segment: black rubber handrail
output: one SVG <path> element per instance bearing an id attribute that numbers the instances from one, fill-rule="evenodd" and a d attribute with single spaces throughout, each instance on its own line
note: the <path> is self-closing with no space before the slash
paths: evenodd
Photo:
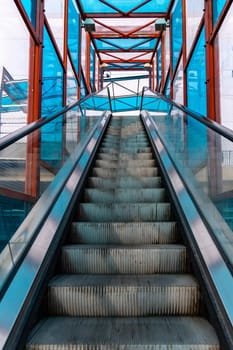
<path id="1" fill-rule="evenodd" d="M 143 86 L 142 95 L 141 111 L 143 107 L 143 99 L 145 95 L 145 90 L 149 90 L 150 91 L 155 95 L 164 101 L 176 107 L 182 111 L 183 112 L 195 119 L 209 128 L 215 131 L 229 140 L 233 142 L 233 131 L 224 126 L 197 112 L 195 112 L 191 110 L 187 107 L 174 101 L 169 99 L 165 96 L 160 93 L 156 92 L 151 89 L 144 87 Z"/>

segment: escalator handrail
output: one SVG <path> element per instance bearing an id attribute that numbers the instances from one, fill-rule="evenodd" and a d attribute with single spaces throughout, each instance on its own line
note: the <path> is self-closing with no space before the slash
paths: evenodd
<path id="1" fill-rule="evenodd" d="M 28 248 L 21 260 L 16 272 L 8 284 L 0 301 L 0 349 L 12 349 L 12 344 L 17 344 L 23 331 L 31 309 L 39 292 L 38 291 L 41 287 L 41 278 L 46 276 L 49 267 L 54 261 L 55 252 L 64 233 L 65 228 L 69 222 L 69 218 L 72 213 L 72 207 L 75 203 L 80 192 L 94 156 L 111 116 L 111 112 L 105 112 L 102 116 L 101 120 L 96 124 L 86 141 L 77 154 L 72 157 L 72 161 L 65 163 L 64 167 L 68 167 L 66 177 L 61 184 L 59 189 L 53 186 L 49 186 L 30 213 L 18 230 L 25 230 L 25 221 L 28 225 L 28 230 L 33 219 L 37 221 L 35 232 L 32 236 L 32 241 L 28 242 Z M 37 205 L 40 201 L 45 202 L 44 197 L 50 198 L 48 207 L 46 211 L 46 215 L 38 215 Z M 57 184 L 62 180 L 63 174 L 60 172 L 57 176 Z"/>
<path id="2" fill-rule="evenodd" d="M 152 89 L 145 87 L 143 87 L 142 92 L 142 96 L 141 111 L 143 107 L 143 98 L 147 96 L 145 96 L 145 91 L 148 90 L 150 91 L 159 98 L 182 111 L 183 112 L 203 124 L 207 127 L 215 131 L 229 140 L 233 142 L 233 131 L 230 129 L 220 124 L 201 114 L 192 110 L 185 106 L 168 98 L 162 94 L 152 90 Z"/>
<path id="3" fill-rule="evenodd" d="M 146 129 L 161 168 L 177 211 L 184 228 L 188 233 L 186 237 L 193 252 L 193 254 L 196 258 L 195 263 L 198 267 L 212 302 L 215 307 L 224 335 L 230 349 L 232 349 L 233 343 L 233 302 L 229 295 L 233 288 L 233 279 L 231 270 L 225 260 L 225 258 L 215 241 L 210 226 L 206 223 L 199 206 L 194 196 L 192 191 L 177 168 L 168 151 L 159 133 L 159 129 L 156 123 L 147 111 L 142 111 L 141 116 L 142 120 Z"/>
<path id="4" fill-rule="evenodd" d="M 83 98 L 83 99 L 78 100 L 73 103 L 66 106 L 56 113 L 49 117 L 44 116 L 36 121 L 26 125 L 20 128 L 1 138 L 0 139 L 0 151 L 11 145 L 22 138 L 39 129 L 43 126 L 56 119 L 71 110 L 75 107 L 79 106 L 80 110 L 83 108 L 81 106 L 83 102 L 84 102 L 92 96 L 95 96 L 97 93 L 91 93 Z M 98 94 L 102 91 L 106 89 L 105 87 L 104 89 L 100 90 Z"/>

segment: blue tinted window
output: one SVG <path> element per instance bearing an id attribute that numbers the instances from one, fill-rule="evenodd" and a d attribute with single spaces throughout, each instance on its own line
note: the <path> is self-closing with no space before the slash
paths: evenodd
<path id="1" fill-rule="evenodd" d="M 123 38 L 120 38 L 116 39 L 101 39 L 103 40 L 95 39 L 95 42 L 98 50 L 117 50 L 122 49 L 127 50 L 127 49 L 144 50 L 150 50 L 154 48 L 156 44 L 157 40 L 155 39 L 135 39 L 129 38 L 125 39 Z"/>
<path id="2" fill-rule="evenodd" d="M 166 81 L 165 88 L 164 92 L 166 97 L 170 98 L 170 75 L 169 73 L 167 80 Z"/>
<path id="3" fill-rule="evenodd" d="M 154 12 L 167 12 L 171 0 L 152 0 L 146 3 L 145 0 L 109 0 L 104 2 L 104 3 L 99 0 L 81 0 L 80 2 L 85 13 L 101 13 L 99 12 L 107 13 L 116 13 L 118 8 L 122 12 L 127 12 L 131 10 L 137 6 L 141 4 L 143 6 L 136 8 L 138 9 L 133 12 L 137 13 Z M 109 6 L 107 4 L 114 6 L 116 10 Z"/>
<path id="4" fill-rule="evenodd" d="M 182 0 L 177 0 L 172 15 L 172 70 L 174 71 L 175 68 L 179 57 L 182 46 Z"/>
<path id="5" fill-rule="evenodd" d="M 157 58 L 157 72 L 158 86 L 158 90 L 159 88 L 161 83 L 162 75 L 162 52 L 161 43 L 158 49 Z"/>
<path id="6" fill-rule="evenodd" d="M 213 0 L 213 20 L 214 24 L 217 22 L 218 18 L 221 13 L 226 2 L 226 0 Z"/>
<path id="7" fill-rule="evenodd" d="M 205 85 L 206 79 L 206 54 L 204 44 L 205 46 L 205 39 L 204 28 L 203 28 L 195 48 L 187 70 L 187 85 L 188 103 L 188 107 L 191 109 L 204 115 L 206 115 L 206 83 Z"/>
<path id="8" fill-rule="evenodd" d="M 63 104 L 63 69 L 49 35 L 47 30 L 45 27 L 44 32 L 43 66 L 42 75 L 43 84 L 42 87 L 42 116 L 46 117 L 50 116 L 62 108 Z M 61 116 L 43 127 L 41 131 L 41 158 L 49 163 L 51 167 L 55 168 L 61 166 L 57 163 L 62 159 L 62 138 L 63 134 L 62 127 L 62 118 Z"/>
<path id="9" fill-rule="evenodd" d="M 95 91 L 95 51 L 93 46 L 91 43 L 90 50 L 90 81 L 92 89 L 92 91 Z"/>
<path id="10" fill-rule="evenodd" d="M 44 34 L 44 38 L 43 61 L 43 70 L 42 75 L 43 79 L 42 92 L 42 116 L 50 115 L 58 110 L 62 107 L 63 101 L 63 68 L 57 55 L 55 49 L 48 33 L 47 29 L 45 27 Z"/>
<path id="11" fill-rule="evenodd" d="M 74 0 L 69 0 L 68 7 L 68 46 L 71 56 L 74 65 L 77 72 L 78 72 L 79 68 L 79 55 L 80 35 L 80 18 L 78 10 Z"/>
<path id="12" fill-rule="evenodd" d="M 85 97 L 88 93 L 88 92 L 85 81 L 83 75 L 83 73 L 81 73 L 81 80 L 80 91 L 80 95 L 81 99 Z"/>
<path id="13" fill-rule="evenodd" d="M 21 2 L 24 8 L 26 13 L 27 13 L 28 17 L 30 20 L 34 28 L 36 24 L 36 4 L 37 0 L 21 0 Z"/>

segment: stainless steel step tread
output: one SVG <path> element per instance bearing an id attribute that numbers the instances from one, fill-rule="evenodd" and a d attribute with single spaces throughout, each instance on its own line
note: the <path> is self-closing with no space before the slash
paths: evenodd
<path id="1" fill-rule="evenodd" d="M 97 286 L 113 288 L 116 287 L 121 287 L 125 288 L 132 287 L 138 288 L 161 287 L 165 286 L 190 287 L 200 287 L 197 281 L 192 275 L 188 274 L 169 274 L 139 275 L 112 275 L 80 274 L 64 274 L 55 276 L 49 283 L 49 287 L 55 287 L 59 286 L 63 287 L 80 286 L 90 286 L 94 287 Z"/>
<path id="2" fill-rule="evenodd" d="M 166 192 L 164 188 L 150 189 L 132 189 L 124 188 L 126 189 L 119 188 L 110 190 L 96 189 L 86 189 L 84 192 L 84 198 L 85 202 L 91 202 L 96 203 L 103 202 L 108 203 L 115 202 L 113 203 L 122 202 L 141 202 L 145 203 L 166 202 Z"/>
<path id="3" fill-rule="evenodd" d="M 145 221 L 167 221 L 171 220 L 173 215 L 171 209 L 171 204 L 164 202 L 157 203 L 119 203 L 115 204 L 109 203 L 80 203 L 78 210 L 79 220 L 84 221 L 107 222 L 116 221 L 114 222 Z"/>
<path id="4" fill-rule="evenodd" d="M 33 331 L 28 341 L 27 350 L 129 350 L 212 350 L 220 350 L 219 341 L 213 328 L 205 319 L 198 317 L 139 317 L 133 318 L 121 317 L 88 318 L 68 317 L 51 317 L 40 322 Z"/>
<path id="5" fill-rule="evenodd" d="M 187 255 L 187 250 L 185 246 L 173 244 L 169 245 L 148 245 L 142 246 L 128 245 L 95 245 L 85 245 L 75 245 L 62 246 L 61 265 L 62 271 L 68 273 L 81 273 L 85 274 L 89 273 L 94 274 L 144 274 L 167 273 L 184 273 L 188 271 L 189 267 Z"/>
<path id="6" fill-rule="evenodd" d="M 130 244 L 134 245 L 141 244 L 165 244 L 178 242 L 177 241 L 180 235 L 176 221 L 172 222 L 157 222 L 153 223 L 147 222 L 133 223 L 135 222 L 127 223 L 98 223 L 76 222 L 72 223 L 70 238 L 71 243 L 102 244 Z"/>
<path id="7" fill-rule="evenodd" d="M 138 177 L 130 176 L 125 176 L 109 178 L 98 176 L 92 176 L 88 178 L 88 182 L 87 184 L 88 188 L 98 188 L 115 189 L 116 187 L 121 188 L 134 188 L 138 189 L 143 188 L 160 188 L 162 183 L 162 180 L 160 176 L 149 177 L 142 176 Z"/>

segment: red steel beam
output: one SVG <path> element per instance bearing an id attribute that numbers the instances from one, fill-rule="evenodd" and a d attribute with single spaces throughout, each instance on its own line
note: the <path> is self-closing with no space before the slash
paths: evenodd
<path id="1" fill-rule="evenodd" d="M 215 88 L 214 67 L 214 50 L 213 45 L 209 40 L 213 29 L 212 14 L 213 16 L 212 9 L 213 11 L 212 5 L 212 1 L 209 0 L 205 2 L 205 21 L 206 55 L 206 78 L 207 100 L 207 114 L 210 119 L 215 120 L 216 120 L 215 105 Z"/>
<path id="2" fill-rule="evenodd" d="M 124 36 L 120 34 L 115 34 L 111 33 L 107 32 L 109 33 L 92 33 L 92 37 L 95 39 L 114 38 L 112 39 L 117 38 L 135 38 L 133 39 L 142 38 L 146 38 L 150 39 L 156 38 L 160 38 L 160 34 L 154 33 L 142 33 L 136 34 L 124 35 Z"/>

